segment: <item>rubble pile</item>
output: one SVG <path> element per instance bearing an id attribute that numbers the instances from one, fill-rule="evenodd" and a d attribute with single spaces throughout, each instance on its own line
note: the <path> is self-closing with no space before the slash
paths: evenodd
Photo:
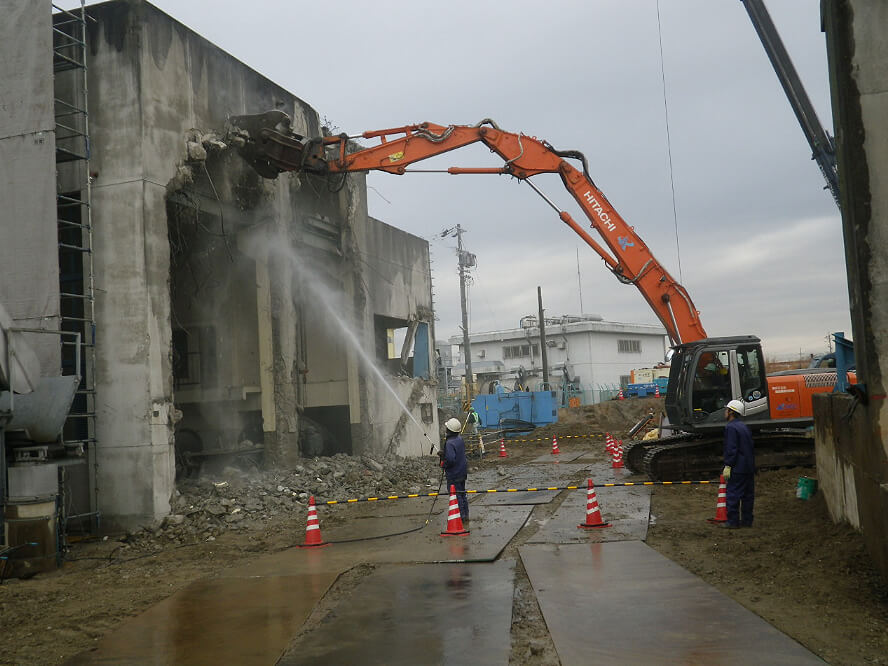
<path id="1" fill-rule="evenodd" d="M 302 515 L 312 495 L 317 502 L 386 495 L 430 492 L 436 490 L 439 480 L 438 457 L 408 458 L 379 455 L 352 456 L 337 454 L 331 457 L 307 459 L 292 468 L 248 472 L 229 466 L 219 473 L 181 481 L 171 504 L 171 514 L 155 524 L 128 535 L 124 541 L 131 547 L 153 550 L 166 545 L 180 545 L 198 540 L 211 541 L 228 530 L 258 529 L 274 518 L 289 514 Z"/>

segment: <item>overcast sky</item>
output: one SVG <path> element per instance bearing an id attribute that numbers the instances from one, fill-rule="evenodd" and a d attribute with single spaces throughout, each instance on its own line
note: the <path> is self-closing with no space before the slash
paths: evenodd
<path id="1" fill-rule="evenodd" d="M 593 180 L 668 270 L 688 288 L 709 335 L 759 334 L 768 357 L 823 351 L 828 332 L 843 330 L 851 337 L 840 217 L 742 3 L 737 0 L 658 0 L 648 0 L 448 1 L 307 2 L 288 0 L 155 0 L 158 7 L 310 104 L 335 131 L 358 132 L 428 121 L 440 124 L 471 124 L 490 116 L 504 129 L 544 138 L 558 148 L 585 152 Z M 469 293 L 472 332 L 516 327 L 520 316 L 537 312 L 536 287 L 541 285 L 547 315 L 576 314 L 582 310 L 615 321 L 654 323 L 658 321 L 635 288 L 618 284 L 596 256 L 526 184 L 499 176 L 393 175 L 379 173 L 368 176 L 370 215 L 431 241 L 438 340 L 459 333 L 460 317 L 455 238 L 440 239 L 440 232 L 459 223 L 467 230 L 463 240 L 478 262 Z M 823 125 L 832 132 L 824 35 L 820 30 L 819 0 L 765 0 Z M 465 149 L 421 166 L 494 165 L 486 150 Z M 555 176 L 534 179 L 541 188 L 580 221 L 586 220 Z M 667 146 L 667 108 L 672 157 L 673 201 Z"/>

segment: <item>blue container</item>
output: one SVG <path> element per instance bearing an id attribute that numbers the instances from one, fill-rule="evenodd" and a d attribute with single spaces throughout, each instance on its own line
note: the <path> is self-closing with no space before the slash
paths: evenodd
<path id="1" fill-rule="evenodd" d="M 558 409 L 555 391 L 537 391 L 533 392 L 513 391 L 511 392 L 499 392 L 492 394 L 480 394 L 473 399 L 472 405 L 479 415 L 481 428 L 498 428 L 503 421 L 515 420 L 533 423 L 536 428 L 557 422 Z"/>

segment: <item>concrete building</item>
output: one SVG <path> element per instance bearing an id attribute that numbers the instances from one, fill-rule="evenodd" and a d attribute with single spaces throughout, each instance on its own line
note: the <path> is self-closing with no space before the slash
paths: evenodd
<path id="1" fill-rule="evenodd" d="M 888 245 L 888 112 L 888 36 L 884 28 L 888 23 L 888 4 L 880 0 L 822 0 L 821 11 L 827 41 L 849 291 L 858 381 L 863 387 L 854 394 L 821 394 L 814 400 L 818 477 L 834 520 L 848 522 L 860 530 L 883 577 L 888 578 L 888 378 Z"/>
<path id="2" fill-rule="evenodd" d="M 398 405 L 403 402 L 423 428 L 437 431 L 430 268 L 427 242 L 367 216 L 365 177 L 356 174 L 335 182 L 303 173 L 264 179 L 227 143 L 228 116 L 280 110 L 292 117 L 293 130 L 308 137 L 323 134 L 316 110 L 143 0 L 117 0 L 87 7 L 88 22 L 64 13 L 51 14 L 51 1 L 0 0 L 5 19 L 0 43 L 5 112 L 0 125 L 0 218 L 0 296 L 19 325 L 81 330 L 85 342 L 80 426 L 65 429 L 85 445 L 84 465 L 71 465 L 70 490 L 79 505 L 100 512 L 105 528 L 129 528 L 167 515 L 177 467 L 262 446 L 268 464 L 289 464 L 303 455 L 392 451 L 404 455 L 420 454 L 422 431 Z M 43 370 L 58 375 L 58 341 Z M 390 342 L 397 337 L 406 341 L 398 350 Z"/>
<path id="3" fill-rule="evenodd" d="M 655 365 L 663 361 L 668 347 L 665 329 L 659 325 L 635 324 L 605 321 L 598 315 L 545 318 L 546 353 L 552 390 L 561 390 L 563 376 L 583 390 L 583 401 L 589 405 L 628 383 L 631 370 Z M 517 383 L 537 391 L 543 382 L 539 319 L 531 315 L 522 318 L 517 328 L 471 334 L 469 341 L 472 357 L 472 368 L 478 391 L 488 392 L 491 382 L 497 381 L 512 389 Z M 463 340 L 461 336 L 453 336 L 449 343 L 459 346 L 460 364 L 454 368 L 454 376 L 465 376 Z"/>

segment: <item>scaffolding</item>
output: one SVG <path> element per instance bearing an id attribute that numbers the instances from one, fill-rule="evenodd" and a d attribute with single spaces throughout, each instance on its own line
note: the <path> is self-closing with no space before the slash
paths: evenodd
<path id="1" fill-rule="evenodd" d="M 63 432 L 63 441 L 68 452 L 85 457 L 88 467 L 89 511 L 78 516 L 98 518 L 96 438 L 95 364 L 96 360 L 95 288 L 91 207 L 91 189 L 87 65 L 87 16 L 85 2 L 81 0 L 79 9 L 69 11 L 53 4 L 53 59 L 56 148 L 58 242 L 61 331 L 78 334 L 73 342 L 63 336 L 62 349 L 63 369 L 80 375 L 81 381 Z"/>

